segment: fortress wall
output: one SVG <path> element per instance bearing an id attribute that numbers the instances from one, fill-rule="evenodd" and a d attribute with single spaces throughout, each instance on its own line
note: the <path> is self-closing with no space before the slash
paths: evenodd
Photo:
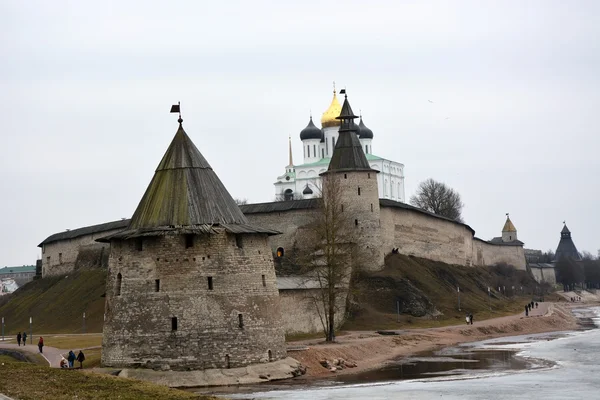
<path id="1" fill-rule="evenodd" d="M 43 245 L 42 252 L 42 277 L 65 274 L 75 269 L 75 265 L 81 248 L 87 246 L 92 246 L 100 252 L 102 247 L 106 253 L 110 250 L 110 244 L 101 244 L 94 241 L 97 239 L 121 231 L 122 229 L 108 231 L 85 235 L 72 239 L 61 240 Z"/>
<path id="2" fill-rule="evenodd" d="M 293 248 L 296 242 L 302 243 L 302 227 L 314 221 L 318 214 L 317 209 L 298 209 L 286 211 L 265 213 L 259 213 L 245 214 L 250 224 L 279 231 L 283 233 L 269 237 L 269 245 L 273 253 L 276 253 L 277 248 L 281 247 L 285 250 Z"/>
<path id="3" fill-rule="evenodd" d="M 425 214 L 417 211 L 393 207 L 381 207 L 381 234 L 384 254 L 390 253 L 393 248 L 398 248 L 401 254 L 416 256 L 450 264 L 471 265 L 473 234 L 466 226 Z"/>
<path id="4" fill-rule="evenodd" d="M 473 261 L 475 265 L 483 265 L 487 266 L 499 263 L 505 263 L 513 266 L 521 270 L 526 270 L 526 261 L 524 253 L 524 248 L 520 246 L 494 245 L 478 239 L 473 239 Z"/>
<path id="5" fill-rule="evenodd" d="M 279 296 L 281 309 L 286 311 L 282 313 L 283 326 L 286 334 L 319 333 L 323 333 L 323 326 L 319 314 L 323 316 L 322 305 L 318 307 L 322 310 L 318 314 L 314 300 L 319 294 L 320 289 L 289 290 L 279 289 Z M 346 295 L 339 294 L 337 300 L 337 309 L 335 317 L 335 322 L 337 327 L 341 326 L 344 322 L 346 301 Z"/>
<path id="6" fill-rule="evenodd" d="M 534 266 L 530 266 L 530 270 L 535 280 L 539 283 L 546 282 L 552 285 L 556 284 L 556 277 L 554 268 L 542 268 Z"/>

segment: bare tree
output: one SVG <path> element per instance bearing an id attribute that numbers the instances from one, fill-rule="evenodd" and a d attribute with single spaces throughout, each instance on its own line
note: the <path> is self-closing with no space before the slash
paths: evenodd
<path id="1" fill-rule="evenodd" d="M 591 252 L 585 251 L 584 250 L 581 254 L 581 258 L 583 261 L 587 261 L 594 260 L 594 256 Z"/>
<path id="2" fill-rule="evenodd" d="M 234 200 L 237 205 L 243 205 L 248 204 L 248 199 L 246 198 L 235 198 Z"/>
<path id="3" fill-rule="evenodd" d="M 553 250 L 550 249 L 543 253 L 539 259 L 539 262 L 542 263 L 550 263 L 554 261 L 555 259 L 555 254 Z"/>
<path id="4" fill-rule="evenodd" d="M 461 214 L 464 205 L 459 194 L 454 190 L 443 183 L 429 178 L 419 184 L 415 195 L 410 198 L 410 204 L 433 213 L 459 222 L 463 222 Z"/>
<path id="5" fill-rule="evenodd" d="M 585 282 L 585 274 L 583 269 L 581 265 L 577 262 L 569 258 L 561 258 L 555 265 L 556 278 L 557 282 L 563 283 L 563 289 L 565 292 L 568 291 L 575 290 L 575 285 Z"/>
<path id="6" fill-rule="evenodd" d="M 338 176 L 334 175 L 323 176 L 323 184 L 321 190 L 322 197 L 318 199 L 319 203 L 318 212 L 314 221 L 307 226 L 305 239 L 306 247 L 299 252 L 299 263 L 306 279 L 317 283 L 318 288 L 311 297 L 321 321 L 327 342 L 335 341 L 336 317 L 345 303 L 349 288 L 353 266 L 360 258 L 354 244 L 349 225 L 350 214 L 342 211 L 342 196 Z"/>

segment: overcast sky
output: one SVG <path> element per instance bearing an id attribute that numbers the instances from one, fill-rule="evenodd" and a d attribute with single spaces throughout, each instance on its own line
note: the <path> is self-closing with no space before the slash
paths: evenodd
<path id="1" fill-rule="evenodd" d="M 302 162 L 299 132 L 307 125 L 310 109 L 318 122 L 331 101 L 332 81 L 347 89 L 353 110 L 362 110 L 365 122 L 374 132 L 373 153 L 405 164 L 406 199 L 413 194 L 419 182 L 430 177 L 445 182 L 460 193 L 465 204 L 464 219 L 482 239 L 499 236 L 508 211 L 526 248 L 555 249 L 565 219 L 579 250 L 596 253 L 600 247 L 598 199 L 600 194 L 600 1 L 305 1 L 300 2 L 274 1 L 20 1 L 0 0 L 0 155 L 0 266 L 30 264 L 41 254 L 36 246 L 52 233 L 131 216 L 177 128 L 176 115 L 167 113 L 171 105 L 181 100 L 185 129 L 234 197 L 260 202 L 274 200 L 274 182 L 287 163 L 287 136 L 292 135 L 295 162 Z"/>

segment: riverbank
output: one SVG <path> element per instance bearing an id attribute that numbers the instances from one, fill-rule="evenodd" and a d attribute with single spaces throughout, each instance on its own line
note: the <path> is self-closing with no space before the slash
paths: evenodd
<path id="1" fill-rule="evenodd" d="M 542 303 L 527 317 L 522 314 L 486 320 L 479 322 L 475 321 L 473 325 L 458 325 L 439 328 L 417 329 L 399 331 L 397 335 L 381 335 L 369 332 L 350 332 L 346 335 L 338 337 L 336 343 L 325 343 L 314 340 L 294 342 L 294 345 L 307 346 L 307 350 L 290 352 L 290 356 L 301 362 L 307 369 L 306 375 L 298 379 L 306 380 L 317 379 L 334 375 L 351 374 L 382 368 L 391 360 L 401 357 L 467 342 L 477 341 L 499 337 L 578 329 L 577 320 L 570 311 L 576 304 Z M 356 368 L 346 368 L 333 373 L 322 365 L 323 360 L 332 361 L 342 359 L 356 364 Z"/>

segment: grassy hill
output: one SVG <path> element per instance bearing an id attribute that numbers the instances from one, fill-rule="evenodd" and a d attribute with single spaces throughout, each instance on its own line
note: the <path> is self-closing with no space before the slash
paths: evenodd
<path id="1" fill-rule="evenodd" d="M 0 297 L 0 316 L 5 317 L 5 335 L 11 335 L 26 329 L 29 334 L 29 317 L 33 317 L 33 332 L 45 334 L 50 333 L 81 333 L 83 328 L 83 313 L 86 313 L 86 332 L 102 332 L 104 309 L 104 297 L 106 281 L 106 269 L 81 269 L 65 276 L 51 277 L 30 282 L 18 289 L 15 293 Z"/>
<path id="2" fill-rule="evenodd" d="M 467 313 L 473 313 L 475 321 L 484 319 L 521 312 L 525 304 L 531 300 L 537 285 L 526 271 L 519 271 L 504 265 L 493 267 L 469 267 L 447 264 L 419 258 L 395 254 L 387 257 L 384 270 L 373 273 L 362 273 L 356 278 L 354 300 L 350 308 L 351 316 L 342 329 L 398 329 L 410 327 L 430 327 L 461 323 Z M 461 311 L 458 311 L 458 298 L 457 287 L 460 287 Z M 506 293 L 498 293 L 497 286 L 506 287 Z M 398 301 L 400 305 L 400 322 L 398 322 L 397 309 Z M 488 298 L 487 286 L 492 288 L 491 297 Z"/>
<path id="3" fill-rule="evenodd" d="M 385 270 L 374 273 L 363 273 L 357 278 L 349 318 L 343 329 L 390 329 L 412 327 L 427 327 L 461 323 L 466 313 L 473 313 L 476 320 L 521 312 L 525 303 L 530 302 L 537 283 L 524 271 L 517 271 L 506 266 L 490 267 L 466 267 L 395 254 L 387 257 Z M 5 335 L 12 335 L 29 328 L 29 316 L 33 317 L 33 333 L 82 333 L 82 315 L 86 312 L 86 332 L 102 332 L 106 270 L 82 268 L 65 276 L 47 278 L 30 282 L 11 295 L 0 297 L 0 315 L 5 317 Z M 457 306 L 457 285 L 461 290 L 461 312 Z M 400 323 L 396 313 L 397 301 L 401 303 Z M 497 286 L 507 286 L 506 294 L 498 293 Z M 487 293 L 487 286 L 493 287 L 491 303 Z M 512 294 L 512 285 L 518 289 Z"/>

